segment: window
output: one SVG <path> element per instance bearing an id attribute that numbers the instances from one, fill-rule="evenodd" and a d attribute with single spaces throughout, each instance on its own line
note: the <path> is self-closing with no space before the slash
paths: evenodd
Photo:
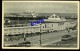
<path id="1" fill-rule="evenodd" d="M 43 27 L 44 29 L 44 26 Z"/>

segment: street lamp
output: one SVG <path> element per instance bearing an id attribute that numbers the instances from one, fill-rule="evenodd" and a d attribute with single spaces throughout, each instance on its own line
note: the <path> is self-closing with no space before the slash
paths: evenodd
<path id="1" fill-rule="evenodd" d="M 40 47 L 42 43 L 41 38 L 42 33 L 41 32 L 41 23 L 40 26 Z"/>
<path id="2" fill-rule="evenodd" d="M 70 32 L 69 25 L 69 19 L 68 22 L 68 29 L 67 27 L 68 34 Z"/>
<path id="3" fill-rule="evenodd" d="M 24 32 L 23 35 L 24 41 L 26 41 L 26 37 Z"/>

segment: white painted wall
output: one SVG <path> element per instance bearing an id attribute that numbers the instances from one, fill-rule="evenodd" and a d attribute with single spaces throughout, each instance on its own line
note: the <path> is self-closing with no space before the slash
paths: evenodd
<path id="1" fill-rule="evenodd" d="M 35 27 L 17 27 L 11 28 L 7 27 L 9 28 L 4 28 L 4 34 L 8 35 L 9 34 L 13 34 L 11 35 L 18 34 L 26 33 L 30 33 L 33 32 L 31 33 L 40 32 L 40 28 L 38 27 L 33 28 Z"/>
<path id="2" fill-rule="evenodd" d="M 9 28 L 11 27 L 5 28 L 4 29 L 4 34 L 8 35 L 9 34 L 13 34 L 11 35 L 16 34 L 29 33 L 33 32 L 32 33 L 40 32 L 40 25 L 38 26 L 33 26 L 29 27 L 31 26 L 27 27 L 15 27 Z M 43 23 L 41 25 L 41 32 L 47 32 L 48 29 L 50 32 L 56 30 L 63 30 L 67 28 L 65 27 L 68 27 L 76 25 L 76 23 L 72 24 L 71 24 L 68 22 L 63 23 L 65 24 L 59 25 L 59 23 Z M 53 24 L 53 26 L 51 25 Z M 46 28 L 45 26 L 46 24 Z M 44 29 L 43 27 L 44 25 Z"/>

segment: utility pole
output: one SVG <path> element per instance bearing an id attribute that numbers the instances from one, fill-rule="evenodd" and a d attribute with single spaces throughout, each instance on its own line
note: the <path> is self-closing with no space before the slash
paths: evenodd
<path id="1" fill-rule="evenodd" d="M 41 38 L 42 33 L 41 32 L 41 23 L 40 26 L 40 47 L 42 43 Z"/>
<path id="2" fill-rule="evenodd" d="M 70 33 L 69 24 L 69 19 L 68 21 L 68 30 L 67 28 L 68 32 L 69 33 Z"/>
<path id="3" fill-rule="evenodd" d="M 24 32 L 23 35 L 24 41 L 26 41 L 26 37 Z"/>
<path id="4" fill-rule="evenodd" d="M 40 34 L 40 47 L 42 43 L 41 40 L 41 32 Z"/>

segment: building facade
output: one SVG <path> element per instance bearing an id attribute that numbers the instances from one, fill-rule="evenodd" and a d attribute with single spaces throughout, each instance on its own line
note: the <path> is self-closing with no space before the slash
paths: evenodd
<path id="1" fill-rule="evenodd" d="M 38 25 L 32 26 L 30 26 L 30 20 L 27 19 L 27 17 L 16 17 L 13 22 L 12 18 L 14 17 L 10 18 L 10 20 L 12 20 L 7 22 L 11 25 L 13 25 L 15 26 L 8 27 L 4 27 L 4 34 L 6 35 L 10 35 L 21 34 L 25 33 L 23 34 L 29 34 L 39 32 L 43 33 L 44 32 L 52 32 L 56 31 L 65 30 L 67 28 L 72 27 L 76 25 L 73 21 L 73 23 L 71 22 L 66 21 L 66 19 L 62 19 L 58 16 L 54 14 L 52 15 L 47 19 L 44 19 L 44 22 Z M 9 18 L 8 19 L 9 21 Z M 15 19 L 16 19 L 16 20 L 15 21 Z M 35 21 L 35 20 L 34 19 L 34 21 Z M 4 21 L 4 23 L 5 23 L 5 22 Z M 12 23 L 13 24 L 11 24 L 11 23 Z"/>

